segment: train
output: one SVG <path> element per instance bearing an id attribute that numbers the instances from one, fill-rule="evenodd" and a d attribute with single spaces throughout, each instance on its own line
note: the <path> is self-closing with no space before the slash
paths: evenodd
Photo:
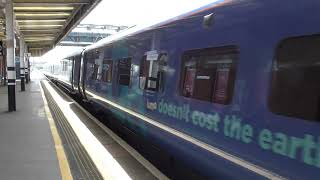
<path id="1" fill-rule="evenodd" d="M 161 160 L 172 162 L 181 162 L 205 179 L 319 179 L 320 175 L 320 42 L 320 0 L 301 1 L 297 0 L 218 0 L 210 4 L 156 24 L 145 26 L 138 26 L 125 30 L 78 51 L 71 53 L 58 63 L 47 66 L 44 74 L 97 112 L 102 113 L 107 125 L 119 124 L 127 130 L 124 134 L 129 141 L 133 139 L 138 141 L 149 142 L 138 147 Z M 167 156 L 160 155 L 163 150 Z M 182 168 L 175 168 L 181 171 L 186 171 Z M 153 152 L 150 147 L 155 147 Z"/>

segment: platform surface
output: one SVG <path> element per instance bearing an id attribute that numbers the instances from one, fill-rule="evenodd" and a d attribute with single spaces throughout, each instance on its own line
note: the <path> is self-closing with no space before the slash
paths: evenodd
<path id="1" fill-rule="evenodd" d="M 16 91 L 16 103 L 17 111 L 8 113 L 7 87 L 0 87 L 0 179 L 13 180 L 20 179 L 29 180 L 43 180 L 48 179 L 56 180 L 61 179 L 60 171 L 54 143 L 47 118 L 45 113 L 43 100 L 40 92 L 39 79 L 33 79 L 31 83 L 27 84 L 25 93 L 20 91 L 20 82 L 17 82 Z"/>

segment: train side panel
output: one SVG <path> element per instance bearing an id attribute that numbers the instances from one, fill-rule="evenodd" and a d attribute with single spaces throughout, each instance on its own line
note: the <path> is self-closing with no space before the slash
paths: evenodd
<path id="1" fill-rule="evenodd" d="M 287 177 L 293 179 L 308 177 L 315 179 L 319 176 L 318 170 L 320 153 L 318 146 L 319 126 L 315 112 L 306 112 L 300 104 L 288 109 L 273 106 L 274 84 L 280 86 L 278 78 L 283 78 L 287 81 L 310 77 L 317 74 L 316 60 L 309 72 L 313 74 L 297 77 L 287 71 L 283 73 L 281 68 L 288 68 L 287 60 L 292 50 L 301 52 L 296 55 L 306 59 L 305 54 L 315 53 L 314 49 L 319 43 L 318 39 L 320 30 L 318 21 L 320 5 L 318 1 L 303 2 L 297 1 L 267 1 L 249 0 L 225 5 L 224 2 L 217 3 L 182 20 L 140 33 L 132 37 L 127 37 L 107 45 L 84 53 L 86 71 L 84 75 L 85 79 L 86 96 L 97 105 L 104 107 L 119 121 L 138 135 L 151 141 L 165 149 L 180 161 L 184 161 L 209 177 L 234 178 L 241 176 L 254 179 L 258 178 Z M 315 93 L 318 86 L 310 86 L 312 80 L 307 79 L 303 83 L 308 89 L 304 92 Z M 214 13 L 212 26 L 204 27 L 203 17 Z M 286 95 L 282 91 L 275 94 L 285 101 L 289 98 L 281 98 Z M 317 103 L 310 100 L 299 100 L 295 103 Z M 311 45 L 298 47 L 299 42 Z M 309 105 L 310 109 L 320 107 Z M 291 110 L 295 108 L 299 108 L 296 113 Z M 283 41 L 294 37 L 292 41 Z M 281 65 L 279 59 L 284 59 Z M 194 143 L 193 139 L 200 143 Z"/>

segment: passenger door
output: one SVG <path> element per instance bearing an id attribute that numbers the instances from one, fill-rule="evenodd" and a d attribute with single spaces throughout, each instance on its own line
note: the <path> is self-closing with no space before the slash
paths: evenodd
<path id="1" fill-rule="evenodd" d="M 79 89 L 79 94 L 84 98 L 82 99 L 87 99 L 85 92 L 85 85 L 86 73 L 87 69 L 86 68 L 87 63 L 86 61 L 85 54 L 83 51 L 81 58 L 80 73 Z"/>

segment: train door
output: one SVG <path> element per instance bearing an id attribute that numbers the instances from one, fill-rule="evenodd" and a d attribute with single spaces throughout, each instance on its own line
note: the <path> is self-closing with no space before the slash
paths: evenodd
<path id="1" fill-rule="evenodd" d="M 128 44 L 129 43 L 125 41 L 121 41 L 112 45 L 111 52 L 111 58 L 113 61 L 114 70 L 113 73 L 114 75 L 112 79 L 112 97 L 118 99 L 120 103 L 126 104 L 128 103 L 127 99 L 129 91 L 131 84 L 131 79 L 132 57 L 129 56 Z"/>
<path id="2" fill-rule="evenodd" d="M 113 92 L 113 95 L 118 97 L 120 102 L 127 104 L 128 103 L 127 98 L 131 87 L 132 73 L 132 59 L 131 57 L 127 57 L 125 58 L 121 58 L 117 59 L 116 63 L 117 75 L 115 78 L 117 82 L 116 83 L 116 87 Z"/>
<path id="3" fill-rule="evenodd" d="M 78 55 L 74 57 L 74 66 L 73 70 L 74 68 L 73 74 L 74 72 L 73 77 L 74 88 L 75 92 L 76 92 L 80 94 L 79 89 L 80 91 L 80 77 L 81 73 L 80 75 L 81 69 L 81 55 Z"/>
<path id="4" fill-rule="evenodd" d="M 160 53 L 154 50 L 146 53 L 143 57 L 140 64 L 139 84 L 139 88 L 143 90 L 143 94 L 147 109 L 151 110 L 155 110 L 156 108 L 156 103 L 158 98 L 163 95 L 164 88 L 165 72 L 166 67 L 168 58 L 167 57 L 167 53 Z"/>
<path id="5" fill-rule="evenodd" d="M 85 92 L 85 84 L 86 76 L 87 72 L 86 74 L 87 69 L 86 66 L 87 64 L 85 56 L 86 55 L 83 51 L 81 57 L 80 71 L 79 88 L 79 93 L 82 97 L 83 99 L 87 99 Z"/>
<path id="6" fill-rule="evenodd" d="M 144 100 L 146 104 L 146 108 L 150 110 L 155 110 L 158 99 L 163 96 L 164 86 L 165 74 L 168 58 L 167 53 L 161 50 L 160 41 L 161 36 L 160 32 L 153 32 L 150 39 L 151 45 L 151 50 L 144 53 L 144 55 L 141 60 L 140 64 L 139 85 L 140 89 L 143 89 Z"/>
<path id="7" fill-rule="evenodd" d="M 74 72 L 75 62 L 75 58 L 73 57 L 70 58 L 71 62 L 71 74 L 70 81 L 72 88 L 72 92 L 74 92 Z"/>

